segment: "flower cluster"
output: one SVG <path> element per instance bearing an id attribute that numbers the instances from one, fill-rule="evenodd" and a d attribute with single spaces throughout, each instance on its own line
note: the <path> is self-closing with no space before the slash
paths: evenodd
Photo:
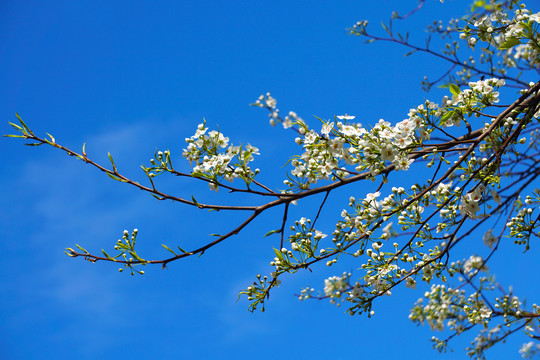
<path id="1" fill-rule="evenodd" d="M 492 234 L 493 229 L 489 229 L 483 236 L 483 240 L 484 244 L 490 248 L 492 248 L 495 243 L 497 242 L 498 238 Z"/>
<path id="2" fill-rule="evenodd" d="M 426 292 L 424 296 L 429 301 L 424 306 L 424 299 L 420 298 L 412 309 L 409 317 L 413 322 L 421 324 L 427 322 L 432 330 L 442 331 L 445 327 L 445 322 L 451 330 L 459 332 L 463 330 L 463 325 L 461 324 L 467 317 L 460 304 L 466 303 L 465 290 L 461 290 L 448 288 L 443 284 L 432 285 L 430 291 Z"/>
<path id="3" fill-rule="evenodd" d="M 495 104 L 499 102 L 499 95 L 498 88 L 505 86 L 505 80 L 496 78 L 488 79 L 468 83 L 469 89 L 460 90 L 456 85 L 451 85 L 450 89 L 452 93 L 452 98 L 444 97 L 442 103 L 442 107 L 437 110 L 437 104 L 433 106 L 435 110 L 432 114 L 440 118 L 440 126 L 447 127 L 456 126 L 460 126 L 462 120 L 464 120 L 466 115 L 470 116 L 471 112 L 483 110 L 487 106 Z"/>
<path id="4" fill-rule="evenodd" d="M 535 344 L 534 342 L 530 341 L 531 342 L 524 343 L 519 351 L 520 354 L 523 359 L 529 359 L 540 353 L 540 344 Z"/>
<path id="5" fill-rule="evenodd" d="M 538 38 L 538 24 L 540 24 L 540 13 L 531 14 L 529 10 L 522 5 L 515 10 L 511 18 L 508 13 L 500 11 L 495 11 L 471 20 L 460 35 L 460 38 L 466 40 L 469 46 L 474 47 L 479 39 L 504 52 L 504 62 L 506 66 L 513 67 L 518 67 L 521 59 L 529 68 L 536 68 L 540 67 L 540 48 Z"/>
<path id="6" fill-rule="evenodd" d="M 332 298 L 337 297 L 337 298 L 341 297 L 342 293 L 350 287 L 349 283 L 349 279 L 352 273 L 343 273 L 341 277 L 333 276 L 328 278 L 324 280 L 324 294 L 328 297 Z"/>
<path id="7" fill-rule="evenodd" d="M 438 125 L 444 127 L 459 126 L 466 116 L 498 102 L 499 96 L 498 88 L 504 85 L 505 80 L 494 78 L 468 83 L 470 88 L 461 90 L 455 85 L 450 86 L 453 98 L 443 97 L 442 105 L 429 101 L 409 111 L 408 117 L 393 126 L 389 122 L 381 120 L 368 130 L 357 123 L 350 122 L 356 117 L 345 115 L 336 117 L 335 121 L 324 121 L 320 132 L 311 129 L 302 121 L 282 120 L 285 127 L 296 123 L 303 137 L 296 137 L 295 142 L 303 147 L 304 153 L 291 159 L 292 168 L 291 177 L 283 182 L 291 188 L 297 186 L 301 191 L 320 180 L 341 179 L 354 172 L 346 167 L 353 165 L 356 172 L 368 171 L 374 176 L 378 175 L 390 162 L 396 170 L 408 170 L 414 160 L 409 154 L 429 138 L 434 130 L 433 119 L 440 119 Z"/>
<path id="8" fill-rule="evenodd" d="M 432 285 L 430 290 L 425 293 L 423 298 L 419 299 L 411 310 L 409 317 L 413 322 L 422 323 L 427 322 L 432 330 L 444 331 L 446 325 L 449 329 L 458 333 L 464 331 L 468 324 L 485 324 L 491 318 L 493 311 L 480 296 L 479 290 L 465 297 L 465 290 L 461 289 L 452 289 L 443 284 Z M 480 282 L 490 284 L 486 286 L 487 289 L 493 283 L 489 278 L 485 277 Z M 465 267 L 470 266 L 469 259 L 463 266 Z M 424 304 L 424 298 L 428 300 L 427 304 Z"/>
<path id="9" fill-rule="evenodd" d="M 209 180 L 210 189 L 218 191 L 219 185 L 222 178 L 231 182 L 236 178 L 240 178 L 245 181 L 248 185 L 259 171 L 258 169 L 252 170 L 248 165 L 253 159 L 253 155 L 259 155 L 259 149 L 247 143 L 246 147 L 229 145 L 229 138 L 216 130 L 208 131 L 205 121 L 204 123 L 198 125 L 196 133 L 191 137 L 185 139 L 188 144 L 187 148 L 183 152 L 183 156 L 196 164 L 192 170 L 192 176 L 205 178 Z"/>
<path id="10" fill-rule="evenodd" d="M 418 144 L 423 139 L 429 138 L 429 134 L 425 130 L 421 117 L 417 116 L 417 111 L 423 109 L 423 104 L 417 109 L 410 110 L 409 117 L 393 126 L 387 121 L 381 120 L 368 131 L 359 124 L 350 122 L 355 117 L 350 115 L 337 116 L 334 121 L 323 122 L 320 133 L 309 129 L 302 121 L 299 132 L 304 136 L 296 138 L 295 142 L 303 147 L 305 151 L 302 155 L 292 158 L 291 163 L 294 168 L 291 172 L 292 177 L 283 182 L 290 187 L 297 186 L 301 189 L 309 189 L 309 184 L 313 184 L 320 180 L 337 179 L 345 178 L 353 171 L 346 168 L 347 165 L 354 165 L 354 171 L 361 172 L 367 170 L 376 176 L 389 162 L 393 164 L 396 170 L 408 170 L 413 161 L 408 155 Z"/>
<path id="11" fill-rule="evenodd" d="M 533 216 L 534 209 L 525 207 L 518 211 L 518 212 L 506 225 L 510 230 L 510 237 L 515 237 L 514 243 L 519 245 L 526 244 L 527 251 L 529 247 L 529 241 L 531 234 L 533 234 L 535 229 L 537 229 L 540 225 L 537 217 Z"/>
<path id="12" fill-rule="evenodd" d="M 477 271 L 486 271 L 488 270 L 483 259 L 479 256 L 471 255 L 468 260 L 466 260 L 463 266 L 463 269 L 464 273 L 470 276 L 474 275 Z"/>
<path id="13" fill-rule="evenodd" d="M 477 218 L 476 214 L 480 209 L 479 205 L 479 201 L 482 199 L 482 195 L 484 191 L 485 187 L 483 184 L 478 184 L 476 188 L 461 199 L 461 203 L 459 206 L 460 211 L 463 216 L 467 216 L 471 218 Z"/>

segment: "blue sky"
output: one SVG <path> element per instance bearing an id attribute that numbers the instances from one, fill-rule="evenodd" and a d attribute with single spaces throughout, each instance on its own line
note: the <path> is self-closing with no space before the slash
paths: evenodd
<path id="1" fill-rule="evenodd" d="M 89 156 L 105 164 L 110 151 L 122 173 L 143 181 L 139 165 L 151 159 L 156 149 L 171 149 L 179 165 L 185 137 L 191 136 L 203 118 L 237 143 L 251 143 L 262 150 L 255 162 L 265 182 L 279 188 L 287 170 L 282 165 L 299 149 L 293 144 L 294 133 L 269 127 L 266 112 L 247 106 L 263 93 L 272 91 L 282 112 L 293 110 L 309 122 L 346 113 L 353 114 L 365 125 L 383 118 L 394 123 L 405 117 L 408 109 L 422 103 L 426 96 L 437 100 L 442 96 L 440 90 L 428 95 L 419 89 L 423 75 L 438 77 L 445 69 L 439 60 L 423 56 L 402 57 L 406 50 L 387 44 L 363 44 L 362 39 L 347 35 L 345 29 L 359 20 L 368 19 L 374 28 L 394 10 L 404 13 L 417 5 L 415 1 L 279 1 L 265 2 L 243 1 L 21 1 L 3 1 L 0 6 L 0 129 L 3 134 L 12 132 L 8 124 L 17 111 L 36 133 L 50 132 L 63 145 L 79 150 L 84 142 Z M 1 290 L 0 295 L 0 355 L 1 359 L 180 358 L 343 358 L 370 357 L 404 359 L 463 359 L 462 343 L 456 343 L 455 352 L 439 356 L 431 349 L 429 329 L 418 328 L 407 320 L 408 310 L 423 291 L 402 289 L 377 303 L 375 318 L 351 317 L 326 302 L 300 302 L 292 295 L 308 284 L 320 288 L 324 277 L 355 269 L 352 262 L 329 270 L 323 266 L 285 278 L 283 285 L 272 294 L 266 313 L 248 313 L 246 299 L 236 302 L 238 291 L 250 284 L 257 273 L 268 274 L 276 239 L 261 237 L 281 222 L 279 210 L 263 216 L 238 235 L 196 259 L 188 259 L 170 264 L 168 269 L 146 268 L 144 277 L 120 274 L 114 264 L 93 264 L 65 256 L 63 249 L 77 243 L 96 252 L 111 248 L 124 229 L 138 228 L 141 251 L 154 258 L 168 255 L 159 244 L 192 248 L 209 240 L 208 233 L 224 232 L 240 215 L 199 212 L 185 206 L 161 202 L 137 190 L 115 182 L 91 168 L 51 148 L 27 148 L 15 139 L 0 140 L 0 211 Z M 518 250 L 508 246 L 499 262 L 513 265 L 498 275 L 528 296 L 539 294 L 527 284 L 540 274 L 534 263 L 535 249 L 520 259 Z M 428 0 L 422 12 L 403 25 L 422 44 L 425 26 L 435 19 L 463 15 L 468 2 Z M 222 192 L 216 195 L 197 183 L 164 177 L 158 180 L 163 189 L 183 195 L 202 194 L 196 198 L 227 202 Z M 323 222 L 329 230 L 351 193 L 362 195 L 371 191 L 368 184 L 334 193 Z M 515 359 L 521 339 L 498 347 L 497 352 Z M 293 209 L 293 216 L 312 216 L 314 199 Z M 236 198 L 241 204 L 251 199 Z"/>

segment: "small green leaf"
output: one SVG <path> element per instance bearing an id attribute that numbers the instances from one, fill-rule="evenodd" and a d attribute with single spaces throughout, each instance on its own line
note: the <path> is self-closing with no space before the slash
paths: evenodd
<path id="1" fill-rule="evenodd" d="M 26 138 L 26 136 L 22 135 L 18 135 L 6 134 L 8 135 L 3 135 L 3 137 L 21 138 Z"/>
<path id="2" fill-rule="evenodd" d="M 66 248 L 66 251 L 65 252 L 68 256 L 72 257 L 76 257 L 79 255 L 76 255 L 74 249 L 70 248 Z"/>
<path id="3" fill-rule="evenodd" d="M 106 174 L 111 178 L 118 181 L 122 181 L 121 179 L 114 175 L 108 172 Z"/>
<path id="4" fill-rule="evenodd" d="M 444 114 L 441 118 L 441 123 L 444 123 L 445 122 L 456 114 L 455 113 L 454 111 L 448 111 L 448 112 Z"/>
<path id="5" fill-rule="evenodd" d="M 283 253 L 279 250 L 274 248 L 275 253 L 277 258 L 278 258 L 282 265 L 285 264 L 289 263 L 288 262 L 284 257 Z"/>
<path id="6" fill-rule="evenodd" d="M 476 9 L 485 7 L 486 6 L 485 2 L 486 4 L 485 0 L 477 0 L 479 1 L 475 1 L 471 6 L 471 12 L 474 12 Z"/>
<path id="7" fill-rule="evenodd" d="M 23 145 L 30 146 L 39 146 L 43 144 L 44 143 L 26 143 Z"/>
<path id="8" fill-rule="evenodd" d="M 499 49 L 503 50 L 505 49 L 509 49 L 519 44 L 520 44 L 520 40 L 516 38 L 511 38 L 499 46 Z"/>
<path id="9" fill-rule="evenodd" d="M 263 236 L 264 237 L 270 236 L 271 235 L 275 233 L 280 233 L 281 231 L 281 229 L 275 229 L 277 230 L 272 230 L 268 232 L 268 233 Z"/>
<path id="10" fill-rule="evenodd" d="M 138 255 L 135 251 L 129 251 L 129 252 L 133 257 L 134 258 L 138 261 L 142 263 L 145 263 L 146 261 L 140 257 Z"/>
<path id="11" fill-rule="evenodd" d="M 181 246 L 177 246 L 179 250 L 185 254 L 188 254 L 188 252 L 180 247 Z"/>
<path id="12" fill-rule="evenodd" d="M 381 25 L 386 32 L 390 34 L 390 30 L 389 29 L 384 22 L 381 22 Z"/>
<path id="13" fill-rule="evenodd" d="M 13 123 L 9 122 L 10 125 L 19 131 L 22 131 L 23 129 L 23 128 Z"/>
<path id="14" fill-rule="evenodd" d="M 112 257 L 106 252 L 104 251 L 106 250 L 102 249 L 102 252 L 107 258 L 108 259 L 112 261 L 114 261 L 116 260 Z"/>
<path id="15" fill-rule="evenodd" d="M 533 31 L 532 27 L 530 22 L 521 22 L 520 24 L 522 28 L 526 30 L 527 32 L 532 33 Z"/>
<path id="16" fill-rule="evenodd" d="M 76 243 L 76 247 L 80 249 L 82 251 L 87 254 L 89 254 L 89 252 L 77 244 Z"/>
<path id="17" fill-rule="evenodd" d="M 117 173 L 116 165 L 115 164 L 111 154 L 109 153 L 111 152 L 108 152 L 108 156 L 110 160 L 113 167 L 114 174 L 115 173 Z"/>
<path id="18" fill-rule="evenodd" d="M 450 92 L 454 95 L 457 96 L 461 93 L 461 91 L 459 87 L 455 84 L 450 84 L 449 87 Z"/>
<path id="19" fill-rule="evenodd" d="M 54 144 L 55 143 L 55 139 L 51 134 L 47 133 L 46 133 L 50 138 L 52 143 Z"/>
<path id="20" fill-rule="evenodd" d="M 404 54 L 404 57 L 407 57 L 415 53 L 417 50 L 413 50 L 411 51 L 410 51 Z"/>
<path id="21" fill-rule="evenodd" d="M 178 255 L 171 249 L 167 246 L 163 244 L 161 244 L 162 246 L 163 247 L 167 250 L 174 254 L 176 256 Z"/>

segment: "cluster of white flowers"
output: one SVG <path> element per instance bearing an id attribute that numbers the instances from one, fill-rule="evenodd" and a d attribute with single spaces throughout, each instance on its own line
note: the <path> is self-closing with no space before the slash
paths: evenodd
<path id="1" fill-rule="evenodd" d="M 505 65 L 513 67 L 518 66 L 517 61 L 522 60 L 526 62 L 530 67 L 535 68 L 540 67 L 540 48 L 538 45 L 538 33 L 531 30 L 535 23 L 540 25 L 540 13 L 531 14 L 529 10 L 522 5 L 515 10 L 512 18 L 509 17 L 507 13 L 496 11 L 480 17 L 473 22 L 474 31 L 466 27 L 465 31 L 460 34 L 460 39 L 466 39 L 469 46 L 474 47 L 479 39 L 488 43 L 497 48 L 505 51 L 504 58 Z"/>
<path id="2" fill-rule="evenodd" d="M 520 354 L 523 359 L 528 359 L 533 358 L 536 354 L 540 353 L 540 344 L 529 341 L 531 342 L 525 343 L 523 344 L 519 351 Z"/>
<path id="3" fill-rule="evenodd" d="M 300 253 L 312 255 L 317 248 L 318 242 L 322 239 L 327 237 L 327 235 L 318 230 L 312 229 L 311 224 L 311 220 L 303 217 L 301 219 L 295 222 L 295 225 L 290 227 L 290 230 L 296 232 L 287 239 L 291 244 L 292 250 Z"/>
<path id="4" fill-rule="evenodd" d="M 191 163 L 196 163 L 192 170 L 192 176 L 204 177 L 210 180 L 209 184 L 211 189 L 217 191 L 221 177 L 228 181 L 232 181 L 236 178 L 241 178 L 249 184 L 250 180 L 260 171 L 257 169 L 253 171 L 248 165 L 253 159 L 254 154 L 259 155 L 259 149 L 247 143 L 246 147 L 229 145 L 229 138 L 217 131 L 208 131 L 205 122 L 198 125 L 196 133 L 192 137 L 184 139 L 188 144 L 187 148 L 183 150 L 183 156 L 187 158 Z"/>
<path id="5" fill-rule="evenodd" d="M 396 170 L 408 170 L 413 161 L 408 155 L 420 139 L 426 139 L 430 136 L 424 129 L 423 119 L 417 115 L 417 111 L 424 109 L 422 105 L 416 109 L 411 110 L 408 118 L 392 126 L 388 121 L 380 120 L 369 132 L 358 123 L 346 122 L 355 118 L 349 115 L 337 116 L 337 122 L 324 122 L 320 134 L 313 130 L 309 130 L 304 123 L 299 132 L 305 136 L 302 138 L 298 137 L 295 141 L 304 148 L 305 152 L 290 162 L 294 168 L 290 173 L 298 179 L 305 180 L 304 188 L 308 188 L 310 183 L 315 183 L 319 180 L 326 180 L 334 176 L 338 178 L 346 178 L 349 173 L 343 165 L 355 165 L 355 171 L 369 170 L 374 176 L 379 174 L 381 169 L 390 162 L 394 165 Z M 285 184 L 293 187 L 295 183 L 286 179 Z"/>
<path id="6" fill-rule="evenodd" d="M 309 188 L 309 184 L 328 179 L 334 175 L 339 178 L 347 177 L 348 171 L 342 165 L 355 165 L 355 172 L 369 170 L 375 177 L 389 162 L 394 165 L 396 170 L 408 170 L 413 161 L 408 155 L 421 141 L 429 139 L 431 131 L 426 122 L 432 116 L 439 117 L 442 127 L 459 126 L 465 115 L 476 109 L 480 110 L 499 101 L 498 89 L 505 84 L 505 80 L 494 78 L 469 83 L 469 89 L 460 90 L 452 87 L 454 95 L 451 99 L 445 96 L 442 101 L 442 106 L 430 101 L 409 111 L 407 118 L 393 126 L 387 121 L 381 120 L 368 131 L 358 123 L 347 122 L 355 118 L 351 116 L 338 116 L 337 118 L 346 122 L 324 122 L 321 131 L 308 130 L 307 125 L 301 123 L 300 132 L 305 138 L 296 138 L 296 143 L 301 144 L 306 152 L 291 161 L 294 168 L 290 173 L 295 177 L 306 181 L 303 188 Z M 285 180 L 284 184 L 294 187 L 294 181 Z"/>
<path id="7" fill-rule="evenodd" d="M 530 236 L 533 231 L 540 226 L 538 223 L 537 219 L 533 216 L 534 208 L 524 207 L 517 212 L 516 216 L 512 217 L 506 225 L 510 230 L 510 235 L 516 238 L 513 243 L 519 244 L 523 244 L 527 243 Z"/>
<path id="8" fill-rule="evenodd" d="M 312 297 L 315 290 L 314 288 L 310 288 L 309 286 L 301 290 L 301 293 L 298 297 L 300 301 L 306 300 Z"/>
<path id="9" fill-rule="evenodd" d="M 341 297 L 342 293 L 350 287 L 349 283 L 349 279 L 352 274 L 344 272 L 341 276 L 333 276 L 325 279 L 324 284 L 324 292 L 326 296 L 333 298 L 337 298 Z"/>
<path id="10" fill-rule="evenodd" d="M 494 247 L 493 246 L 497 241 L 497 237 L 492 234 L 493 229 L 489 229 L 483 236 L 483 240 L 484 244 L 490 248 Z"/>
<path id="11" fill-rule="evenodd" d="M 296 138 L 295 142 L 303 147 L 304 152 L 290 161 L 292 166 L 291 177 L 283 182 L 290 188 L 297 187 L 301 190 L 309 189 L 310 185 L 322 180 L 346 178 L 353 171 L 346 168 L 352 165 L 357 172 L 369 171 L 375 177 L 390 163 L 398 170 L 408 170 L 414 160 L 408 155 L 424 141 L 429 139 L 434 128 L 429 124 L 433 116 L 439 118 L 442 127 L 459 126 L 466 114 L 470 115 L 471 111 L 480 110 L 499 101 L 498 88 L 504 85 L 505 80 L 493 78 L 469 83 L 470 88 L 461 90 L 454 85 L 450 87 L 453 97 L 445 96 L 442 100 L 442 106 L 429 100 L 416 108 L 409 111 L 408 117 L 393 126 L 382 119 L 369 130 L 358 123 L 350 122 L 356 117 L 348 115 L 336 116 L 335 121 L 323 121 L 320 133 L 308 128 L 307 124 L 295 113 L 291 112 L 282 120 L 279 115 L 279 111 L 276 107 L 277 101 L 268 93 L 260 97 L 254 105 L 269 109 L 272 123 L 281 122 L 285 129 L 297 125 L 296 129 L 302 136 Z M 474 212 L 474 203 L 470 202 L 470 213 Z"/>
<path id="12" fill-rule="evenodd" d="M 513 39 L 521 39 L 527 42 L 519 44 L 516 40 L 517 45 L 507 50 L 507 57 L 513 56 L 513 58 L 516 62 L 512 65 L 516 66 L 518 60 L 522 60 L 534 68 L 540 67 L 540 48 L 538 45 L 538 33 L 531 31 L 535 23 L 540 25 L 540 13 L 530 14 L 530 10 L 523 8 L 516 10 L 515 17 L 513 22 L 503 21 L 503 23 L 509 23 L 504 32 L 495 38 L 495 42 L 498 44 L 502 44 L 507 41 Z M 508 63 L 512 64 L 509 60 Z"/>
<path id="13" fill-rule="evenodd" d="M 357 281 L 350 292 L 348 294 L 349 296 L 347 300 L 349 301 L 353 301 L 360 298 L 364 292 L 364 288 L 361 283 Z"/>
<path id="14" fill-rule="evenodd" d="M 447 288 L 444 284 L 432 285 L 430 291 L 426 292 L 424 296 L 429 300 L 425 306 L 423 303 L 423 297 L 419 299 L 411 310 L 409 317 L 412 321 L 423 324 L 427 321 L 431 329 L 440 331 L 444 330 L 445 322 L 449 317 L 450 319 L 447 323 L 451 330 L 461 331 L 462 327 L 461 323 L 467 318 L 466 314 L 460 311 L 459 304 L 466 301 L 464 290 Z"/>
<path id="15" fill-rule="evenodd" d="M 390 297 L 391 293 L 388 289 L 390 285 L 389 279 L 395 278 L 400 271 L 397 265 L 393 264 L 388 264 L 385 266 L 380 266 L 372 270 L 368 270 L 367 274 L 364 278 L 366 285 L 370 287 L 372 294 L 377 294 L 383 292 Z M 378 260 L 379 255 L 369 249 L 365 252 L 373 259 Z M 368 260 L 368 266 L 371 261 Z"/>
<path id="16" fill-rule="evenodd" d="M 450 88 L 453 94 L 452 98 L 444 97 L 442 101 L 442 107 L 437 109 L 437 104 L 433 105 L 435 116 L 440 117 L 440 125 L 444 127 L 460 126 L 461 122 L 465 117 L 465 114 L 469 114 L 473 110 L 480 110 L 485 107 L 499 102 L 499 95 L 498 88 L 505 86 L 505 79 L 491 78 L 484 80 L 480 80 L 476 82 L 468 82 L 469 89 L 460 90 L 455 84 Z"/>
<path id="17" fill-rule="evenodd" d="M 423 104 L 416 109 L 412 109 L 409 113 L 409 118 L 405 119 L 393 126 L 388 122 L 381 120 L 374 126 L 370 132 L 366 132 L 359 144 L 359 148 L 363 153 L 364 163 L 357 167 L 357 170 L 364 170 L 366 167 L 376 174 L 387 160 L 394 165 L 396 170 L 408 170 L 413 161 L 408 154 L 420 136 L 416 135 L 416 130 L 423 130 L 423 119 L 417 115 L 418 110 L 423 110 Z"/>
<path id="18" fill-rule="evenodd" d="M 468 82 L 470 89 L 466 89 L 459 94 L 455 102 L 460 102 L 467 103 L 469 100 L 474 98 L 473 94 L 480 95 L 481 100 L 487 105 L 495 104 L 499 102 L 499 92 L 495 91 L 496 89 L 501 87 L 505 85 L 505 79 L 492 78 L 484 80 L 480 80 L 476 82 Z M 469 103 L 469 105 L 473 106 L 477 103 Z"/>
<path id="19" fill-rule="evenodd" d="M 294 124 L 303 124 L 303 120 L 299 117 L 298 117 L 296 113 L 292 111 L 283 119 L 280 118 L 279 110 L 277 107 L 277 100 L 271 96 L 270 91 L 265 94 L 260 96 L 252 105 L 254 106 L 267 108 L 270 112 L 268 116 L 269 116 L 270 120 L 269 121 L 271 126 L 275 126 L 277 122 L 281 122 L 285 129 L 291 128 Z"/>
<path id="20" fill-rule="evenodd" d="M 471 343 L 471 347 L 467 347 L 467 354 L 471 357 L 477 355 L 481 355 L 493 342 L 498 340 L 502 335 L 500 335 L 502 328 L 499 324 L 491 329 L 487 328 L 482 329 L 479 333 L 474 339 Z"/>
<path id="21" fill-rule="evenodd" d="M 458 333 L 465 331 L 468 324 L 486 324 L 491 317 L 493 312 L 480 297 L 479 292 L 475 292 L 466 298 L 465 294 L 465 290 L 448 288 L 443 284 L 432 285 L 430 291 L 425 292 L 424 297 L 428 299 L 428 303 L 424 305 L 424 298 L 420 298 L 412 309 L 409 318 L 414 322 L 422 324 L 427 321 L 432 330 L 443 331 L 446 325 L 449 329 Z"/>
<path id="22" fill-rule="evenodd" d="M 479 256 L 471 255 L 468 260 L 464 263 L 463 267 L 463 271 L 467 274 L 469 275 L 473 275 L 477 270 L 480 271 L 486 271 L 488 270 L 485 264 L 484 265 L 484 260 Z"/>
<path id="23" fill-rule="evenodd" d="M 467 216 L 471 218 L 477 218 L 476 214 L 480 209 L 479 205 L 479 201 L 482 199 L 482 195 L 485 188 L 484 184 L 479 184 L 476 188 L 461 199 L 461 204 L 459 205 L 459 209 L 462 215 Z"/>
<path id="24" fill-rule="evenodd" d="M 368 24 L 368 20 L 362 20 L 360 21 L 359 21 L 354 24 L 352 29 L 350 29 L 351 34 L 358 35 L 366 34 L 366 28 Z"/>

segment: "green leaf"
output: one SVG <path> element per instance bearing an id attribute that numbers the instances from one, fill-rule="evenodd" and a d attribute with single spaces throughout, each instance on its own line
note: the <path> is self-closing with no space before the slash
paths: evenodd
<path id="1" fill-rule="evenodd" d="M 449 87 L 450 92 L 454 95 L 457 96 L 461 93 L 461 91 L 459 87 L 455 84 L 450 84 Z"/>
<path id="2" fill-rule="evenodd" d="M 533 31 L 532 27 L 530 22 L 521 22 L 520 24 L 522 28 L 523 28 L 530 33 L 534 32 Z"/>
<path id="3" fill-rule="evenodd" d="M 19 131 L 21 131 L 24 129 L 19 126 L 13 123 L 9 122 L 10 125 Z"/>
<path id="4" fill-rule="evenodd" d="M 449 119 L 455 115 L 455 112 L 453 111 L 448 111 L 448 112 L 444 114 L 441 118 L 441 122 L 443 123 L 447 121 Z"/>
<path id="5" fill-rule="evenodd" d="M 55 139 L 51 134 L 47 133 L 46 133 L 50 138 L 52 143 L 54 144 L 55 143 Z"/>
<path id="6" fill-rule="evenodd" d="M 171 249 L 167 246 L 163 244 L 161 244 L 162 246 L 163 247 L 167 250 L 174 254 L 176 256 L 178 255 Z"/>
<path id="7" fill-rule="evenodd" d="M 275 253 L 277 258 L 278 258 L 282 265 L 285 264 L 289 263 L 288 262 L 284 257 L 283 253 L 279 250 L 274 248 Z"/>
<path id="8" fill-rule="evenodd" d="M 499 49 L 503 50 L 505 49 L 509 49 L 519 44 L 520 44 L 520 40 L 516 38 L 511 38 L 499 46 Z"/>
<path id="9" fill-rule="evenodd" d="M 114 174 L 108 173 L 106 174 L 109 175 L 110 178 L 116 180 L 116 181 L 120 181 L 120 178 L 116 176 L 112 175 Z"/>
<path id="10" fill-rule="evenodd" d="M 23 145 L 30 146 L 39 146 L 43 144 L 44 143 L 26 143 Z"/>
<path id="11" fill-rule="evenodd" d="M 108 152 L 108 156 L 110 160 L 113 167 L 114 174 L 115 173 L 117 173 L 116 165 L 115 164 L 111 154 L 109 153 L 111 152 Z"/>
<path id="12" fill-rule="evenodd" d="M 116 260 L 112 257 L 107 253 L 106 253 L 104 249 L 102 249 L 102 252 L 109 260 L 114 261 Z"/>
<path id="13" fill-rule="evenodd" d="M 471 12 L 475 12 L 478 8 L 484 8 L 486 5 L 486 1 L 484 0 L 477 0 L 479 1 L 475 1 L 471 6 Z"/>
<path id="14" fill-rule="evenodd" d="M 275 233 L 280 233 L 281 231 L 281 229 L 275 229 L 277 230 L 272 230 L 268 232 L 268 233 L 263 236 L 264 237 L 270 236 L 271 235 Z"/>
<path id="15" fill-rule="evenodd" d="M 384 22 L 381 22 L 381 25 L 386 32 L 390 34 L 390 30 L 389 29 Z"/>
<path id="16" fill-rule="evenodd" d="M 181 246 L 177 246 L 179 250 L 185 254 L 188 254 L 188 252 L 180 247 Z"/>
<path id="17" fill-rule="evenodd" d="M 404 57 L 407 57 L 415 53 L 417 50 L 413 50 L 411 51 L 410 51 L 404 54 Z"/>
<path id="18" fill-rule="evenodd" d="M 18 113 L 16 113 L 16 116 L 21 124 L 23 125 L 24 129 L 25 129 L 30 133 L 31 133 L 30 129 L 28 127 L 24 122 Z"/>
<path id="19" fill-rule="evenodd" d="M 77 244 L 76 243 L 76 247 L 80 249 L 82 251 L 87 254 L 89 254 L 89 252 Z"/>
<path id="20" fill-rule="evenodd" d="M 106 174 L 111 178 L 118 181 L 122 181 L 120 178 L 108 172 Z"/>
<path id="21" fill-rule="evenodd" d="M 26 136 L 22 135 L 18 135 L 6 134 L 8 135 L 3 135 L 3 137 L 21 138 L 26 138 Z"/>
<path id="22" fill-rule="evenodd" d="M 142 263 L 145 263 L 146 261 L 140 257 L 138 255 L 135 251 L 129 251 L 130 255 L 138 261 Z"/>

